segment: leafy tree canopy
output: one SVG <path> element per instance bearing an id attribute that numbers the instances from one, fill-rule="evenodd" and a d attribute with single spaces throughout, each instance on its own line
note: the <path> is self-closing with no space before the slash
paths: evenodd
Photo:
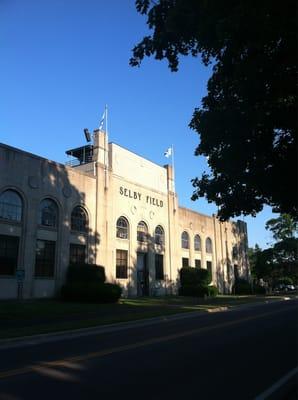
<path id="1" fill-rule="evenodd" d="M 252 275 L 258 279 L 262 278 L 272 284 L 273 283 L 285 278 L 290 278 L 293 282 L 298 283 L 298 238 L 296 237 L 297 231 L 297 223 L 287 214 L 285 215 L 280 215 L 278 218 L 267 221 L 266 225 L 266 229 L 268 229 L 273 233 L 273 237 L 276 241 L 269 249 L 262 250 L 257 246 L 253 249 L 249 249 L 249 258 L 252 271 Z"/>
<path id="2" fill-rule="evenodd" d="M 213 1 L 209 0 L 136 0 L 136 7 L 139 13 L 147 15 L 147 24 L 153 32 L 134 47 L 130 64 L 138 67 L 145 56 L 153 56 L 158 60 L 167 59 L 171 70 L 177 72 L 180 55 L 200 56 L 205 65 L 213 63 L 213 73 L 208 82 L 208 95 L 202 99 L 201 107 L 195 109 L 190 125 L 200 136 L 200 142 L 194 154 L 207 156 L 210 170 L 192 181 L 194 187 L 193 200 L 205 196 L 209 202 L 215 202 L 219 209 L 219 217 L 223 220 L 233 216 L 250 214 L 254 215 L 262 209 L 264 204 L 272 206 L 274 211 L 297 216 L 297 170 L 296 160 L 297 138 L 297 50 L 296 0 L 286 0 L 282 3 L 271 0 L 254 1 L 240 0 Z"/>
<path id="3" fill-rule="evenodd" d="M 267 221 L 265 227 L 266 229 L 271 231 L 273 237 L 276 241 L 281 240 L 289 239 L 294 237 L 297 233 L 298 227 L 298 223 L 288 214 L 282 214 L 277 218 L 271 219 Z"/>

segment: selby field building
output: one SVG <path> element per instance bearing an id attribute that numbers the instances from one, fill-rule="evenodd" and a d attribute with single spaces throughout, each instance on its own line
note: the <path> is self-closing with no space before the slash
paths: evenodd
<path id="1" fill-rule="evenodd" d="M 72 158 L 68 165 L 60 164 L 3 144 L 0 145 L 0 298 L 38 298 L 55 296 L 65 281 L 68 266 L 72 263 L 91 263 L 104 266 L 108 281 L 122 285 L 124 296 L 161 295 L 175 293 L 179 284 L 179 271 L 182 266 L 208 268 L 212 274 L 212 283 L 217 286 L 220 293 L 230 293 L 236 277 L 250 278 L 247 254 L 247 228 L 243 221 L 221 223 L 215 216 L 207 216 L 180 206 L 174 188 L 173 170 L 170 165 L 160 166 L 114 143 L 109 143 L 105 131 L 97 130 L 93 132 L 93 141 L 85 146 L 66 151 Z"/>

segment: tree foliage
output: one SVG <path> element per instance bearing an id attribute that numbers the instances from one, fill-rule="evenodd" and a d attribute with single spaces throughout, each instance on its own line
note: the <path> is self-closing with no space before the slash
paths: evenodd
<path id="1" fill-rule="evenodd" d="M 208 82 L 208 94 L 202 100 L 201 106 L 195 109 L 190 125 L 200 136 L 200 142 L 194 154 L 206 156 L 211 170 L 192 180 L 194 188 L 193 200 L 205 196 L 209 202 L 215 202 L 219 209 L 219 218 L 224 219 L 242 214 L 254 215 L 262 209 L 264 204 L 272 206 L 276 212 L 297 215 L 297 193 L 296 189 L 297 175 L 296 160 L 297 138 L 297 41 L 296 1 L 286 0 L 282 3 L 270 0 L 255 1 L 237 0 L 216 1 L 206 0 L 136 0 L 136 8 L 139 13 L 147 15 L 147 24 L 153 32 L 134 47 L 130 64 L 138 67 L 145 56 L 153 56 L 158 60 L 167 59 L 171 70 L 177 72 L 180 55 L 200 56 L 205 65 L 212 63 L 214 72 Z"/>
<path id="2" fill-rule="evenodd" d="M 252 271 L 253 276 L 258 279 L 262 279 L 272 284 L 286 278 L 290 279 L 297 284 L 298 282 L 298 238 L 295 236 L 297 232 L 297 223 L 288 215 L 282 215 L 278 218 L 269 220 L 266 224 L 267 229 L 271 230 L 276 241 L 272 246 L 267 249 L 263 250 L 256 245 L 255 249 L 249 249 L 249 254 Z"/>
<path id="3" fill-rule="evenodd" d="M 298 228 L 298 224 L 296 220 L 295 220 L 288 214 L 283 214 L 278 217 L 279 218 L 274 218 L 267 221 L 265 227 L 266 229 L 271 231 L 272 235 L 275 240 L 284 240 L 293 238 L 297 233 Z"/>

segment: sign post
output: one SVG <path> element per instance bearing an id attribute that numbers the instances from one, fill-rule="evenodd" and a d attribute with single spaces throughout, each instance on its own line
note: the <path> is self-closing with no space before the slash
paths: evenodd
<path id="1" fill-rule="evenodd" d="M 18 287 L 17 289 L 18 299 L 21 300 L 23 296 L 23 284 L 25 277 L 25 269 L 23 268 L 18 268 L 16 271 L 16 278 Z"/>

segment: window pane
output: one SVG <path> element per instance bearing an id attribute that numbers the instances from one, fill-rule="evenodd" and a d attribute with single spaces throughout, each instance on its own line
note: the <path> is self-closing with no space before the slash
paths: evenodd
<path id="1" fill-rule="evenodd" d="M 117 220 L 116 229 L 116 237 L 119 238 L 124 239 L 128 239 L 128 224 L 127 220 L 123 217 L 121 217 Z"/>
<path id="2" fill-rule="evenodd" d="M 155 230 L 155 244 L 162 245 L 164 245 L 164 232 L 162 227 L 161 226 L 157 226 Z"/>
<path id="3" fill-rule="evenodd" d="M 197 259 L 195 261 L 195 267 L 197 268 L 201 268 L 201 260 Z"/>
<path id="4" fill-rule="evenodd" d="M 189 249 L 189 236 L 187 232 L 183 232 L 181 236 L 181 244 L 182 248 Z"/>
<path id="5" fill-rule="evenodd" d="M 69 260 L 69 264 L 76 265 L 80 265 L 85 264 L 86 254 L 86 245 L 70 244 L 70 251 Z"/>
<path id="6" fill-rule="evenodd" d="M 39 224 L 41 225 L 51 227 L 56 227 L 57 225 L 57 221 L 58 211 L 57 206 L 53 200 L 49 199 L 45 199 L 40 203 L 40 207 Z"/>
<path id="7" fill-rule="evenodd" d="M 116 250 L 116 278 L 121 279 L 127 279 L 127 268 L 128 252 L 125 250 Z"/>
<path id="8" fill-rule="evenodd" d="M 183 256 L 182 261 L 182 267 L 189 267 L 189 259 L 188 258 L 184 258 Z"/>
<path id="9" fill-rule="evenodd" d="M 22 218 L 22 200 L 20 196 L 15 191 L 11 190 L 7 190 L 0 195 L 0 218 L 6 219 L 8 220 L 20 222 Z"/>
<path id="10" fill-rule="evenodd" d="M 71 215 L 71 230 L 73 230 L 79 232 L 87 232 L 88 225 L 87 222 L 87 214 L 83 207 L 78 206 L 76 207 L 75 207 Z"/>
<path id="11" fill-rule="evenodd" d="M 18 254 L 19 242 L 19 238 L 17 237 L 2 235 L 0 235 L 0 275 L 14 275 L 17 267 Z"/>
<path id="12" fill-rule="evenodd" d="M 37 240 L 36 245 L 36 250 L 35 273 L 35 277 L 54 277 L 55 259 L 55 242 L 42 240 Z"/>
<path id="13" fill-rule="evenodd" d="M 163 255 L 157 254 L 155 254 L 155 279 L 158 280 L 163 280 L 164 278 L 164 274 L 163 259 Z"/>
<path id="14" fill-rule="evenodd" d="M 209 272 L 212 278 L 212 262 L 211 261 L 207 261 L 207 269 Z"/>
<path id="15" fill-rule="evenodd" d="M 137 240 L 140 242 L 146 242 L 148 237 L 148 229 L 146 224 L 142 221 L 138 223 L 137 230 Z"/>
<path id="16" fill-rule="evenodd" d="M 194 247 L 195 251 L 201 251 L 201 240 L 199 235 L 195 235 L 194 240 Z"/>
<path id="17" fill-rule="evenodd" d="M 206 241 L 206 252 L 208 253 L 212 253 L 212 242 L 210 238 L 207 238 Z"/>

